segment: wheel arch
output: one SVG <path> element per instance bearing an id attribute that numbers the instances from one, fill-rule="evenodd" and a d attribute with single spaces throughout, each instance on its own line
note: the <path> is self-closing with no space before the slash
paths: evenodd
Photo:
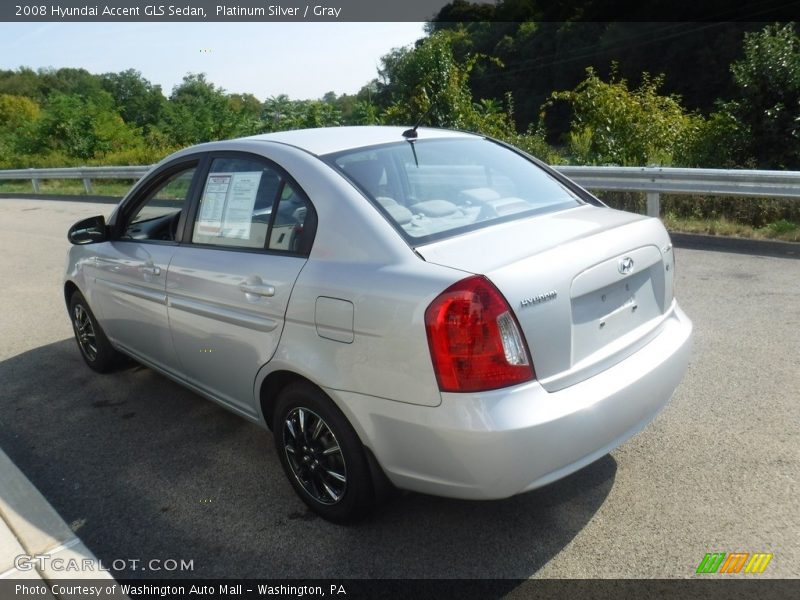
<path id="1" fill-rule="evenodd" d="M 397 490 L 386 475 L 382 467 L 357 426 L 337 402 L 320 386 L 307 377 L 287 369 L 278 369 L 268 374 L 261 383 L 259 391 L 259 402 L 263 419 L 268 429 L 274 434 L 272 422 L 277 398 L 285 387 L 296 382 L 306 382 L 318 389 L 324 396 L 328 398 L 350 424 L 361 444 L 366 456 L 370 476 L 376 497 L 381 502 L 393 496 Z"/>
<path id="2" fill-rule="evenodd" d="M 65 303 L 68 309 L 70 301 L 75 292 L 81 292 L 77 285 L 72 280 L 67 280 L 64 284 L 64 295 Z"/>
<path id="3" fill-rule="evenodd" d="M 259 402 L 263 419 L 268 429 L 272 432 L 272 424 L 277 397 L 286 386 L 299 381 L 304 381 L 320 389 L 324 393 L 322 389 L 312 381 L 305 377 L 295 372 L 289 370 L 282 369 L 271 372 L 267 375 L 261 383 L 259 391 Z"/>

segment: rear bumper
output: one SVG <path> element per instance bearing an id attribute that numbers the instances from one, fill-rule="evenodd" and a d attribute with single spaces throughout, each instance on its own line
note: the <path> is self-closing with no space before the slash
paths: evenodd
<path id="1" fill-rule="evenodd" d="M 365 445 L 369 446 L 391 481 L 400 488 L 443 496 L 468 499 L 503 498 L 542 486 L 568 475 L 611 451 L 646 426 L 667 403 L 686 372 L 691 348 L 692 323 L 675 303 L 673 313 L 666 320 L 658 336 L 640 350 L 608 369 L 581 382 L 552 393 L 533 382 L 501 390 L 475 394 L 442 394 L 442 403 L 436 407 L 415 406 L 347 392 L 327 390 L 351 421 Z"/>

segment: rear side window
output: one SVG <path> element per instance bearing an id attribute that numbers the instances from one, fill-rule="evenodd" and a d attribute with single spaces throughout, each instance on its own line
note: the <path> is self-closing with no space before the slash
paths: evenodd
<path id="1" fill-rule="evenodd" d="M 314 209 L 303 193 L 277 169 L 262 161 L 237 157 L 214 158 L 204 183 L 192 235 L 192 243 L 235 248 L 264 249 L 295 254 L 308 254 L 316 228 L 316 219 Z"/>
<path id="2" fill-rule="evenodd" d="M 282 188 L 280 198 L 270 232 L 269 250 L 284 250 L 293 253 L 305 253 L 304 251 L 314 233 L 311 224 L 313 210 L 308 202 L 291 183 L 287 182 Z"/>
<path id="3" fill-rule="evenodd" d="M 576 206 L 581 203 L 572 193 L 538 166 L 512 151 L 490 141 L 479 139 L 452 139 L 448 140 L 423 140 L 372 147 L 338 153 L 329 157 L 330 161 L 363 191 L 404 235 L 415 244 L 442 238 L 496 223 Z"/>

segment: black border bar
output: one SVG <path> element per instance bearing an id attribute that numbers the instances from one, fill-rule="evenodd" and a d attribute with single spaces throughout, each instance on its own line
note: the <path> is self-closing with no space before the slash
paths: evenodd
<path id="1" fill-rule="evenodd" d="M 487 600 L 503 598 L 519 598 L 613 600 L 683 600 L 694 598 L 713 600 L 787 600 L 800 597 L 800 579 L 764 579 L 761 574 L 743 577 L 713 574 L 687 579 L 652 580 L 644 579 L 495 579 L 491 580 L 431 579 L 406 580 L 392 579 L 358 580 L 339 580 L 311 579 L 307 580 L 257 579 L 231 580 L 187 579 L 89 580 L 82 579 L 53 581 L 46 583 L 30 579 L 0 579 L 0 599 L 44 600 L 49 593 L 76 600 L 128 598 L 146 600 L 217 598 L 237 600 L 340 598 L 350 600 L 406 599 L 423 600 L 440 600 L 451 598 L 462 600 Z"/>
<path id="2" fill-rule="evenodd" d="M 647 21 L 651 22 L 742 21 L 761 22 L 797 20 L 800 16 L 800 0 L 743 0 L 739 3 L 728 0 L 621 0 L 532 0 L 527 8 L 521 12 L 515 0 L 329 0 L 6 0 L 0 3 L 0 22 L 344 22 L 429 21 L 441 14 L 441 20 L 464 21 L 499 21 L 512 22 L 532 19 L 538 21 Z"/>

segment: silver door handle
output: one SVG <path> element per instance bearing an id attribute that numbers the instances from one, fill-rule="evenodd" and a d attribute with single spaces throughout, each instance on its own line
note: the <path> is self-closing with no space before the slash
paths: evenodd
<path id="1" fill-rule="evenodd" d="M 239 286 L 239 290 L 247 294 L 270 297 L 274 296 L 275 292 L 275 287 L 270 285 L 262 284 L 253 284 L 241 283 Z"/>
<path id="2" fill-rule="evenodd" d="M 156 266 L 143 265 L 139 267 L 140 271 L 154 276 L 158 276 L 162 273 L 160 267 Z"/>

